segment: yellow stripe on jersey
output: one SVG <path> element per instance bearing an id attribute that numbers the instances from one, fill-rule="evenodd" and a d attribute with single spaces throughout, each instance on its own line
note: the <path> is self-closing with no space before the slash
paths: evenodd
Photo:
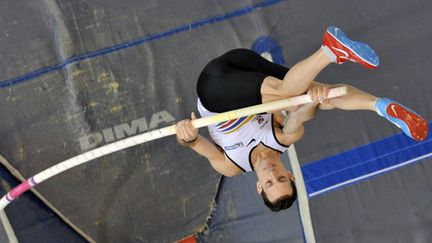
<path id="1" fill-rule="evenodd" d="M 244 120 L 241 124 L 236 127 L 236 128 L 224 133 L 225 134 L 229 134 L 234 132 L 241 128 L 241 127 L 250 121 L 256 116 L 254 115 L 250 116 L 248 116 L 248 118 Z"/>

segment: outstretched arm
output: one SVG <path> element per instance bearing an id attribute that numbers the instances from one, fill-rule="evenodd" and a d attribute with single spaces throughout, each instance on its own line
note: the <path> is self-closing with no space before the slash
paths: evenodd
<path id="1" fill-rule="evenodd" d="M 181 121 L 177 123 L 176 128 L 176 136 L 177 140 L 181 145 L 189 147 L 197 153 L 204 157 L 208 159 L 214 169 L 220 173 L 225 176 L 233 176 L 239 174 L 241 171 L 232 164 L 225 155 L 215 144 L 204 137 L 198 134 L 198 128 L 193 127 L 192 123 L 190 119 L 186 119 Z M 191 115 L 192 120 L 197 118 L 193 112 Z"/>

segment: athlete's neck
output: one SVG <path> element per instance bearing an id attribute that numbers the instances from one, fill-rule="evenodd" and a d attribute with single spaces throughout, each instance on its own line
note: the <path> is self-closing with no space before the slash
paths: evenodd
<path id="1" fill-rule="evenodd" d="M 254 168 L 258 165 L 259 161 L 263 160 L 270 159 L 277 157 L 278 158 L 280 157 L 280 153 L 261 144 L 254 148 L 251 155 L 251 161 Z"/>

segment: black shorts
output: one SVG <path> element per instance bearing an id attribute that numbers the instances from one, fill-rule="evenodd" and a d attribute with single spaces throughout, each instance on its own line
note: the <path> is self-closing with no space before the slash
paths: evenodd
<path id="1" fill-rule="evenodd" d="M 253 51 L 246 49 L 234 49 L 211 61 L 207 65 L 201 73 L 198 79 L 197 86 L 197 93 L 201 102 L 206 109 L 213 112 L 223 112 L 255 105 L 262 103 L 261 92 L 260 92 L 262 83 L 267 76 L 272 76 L 282 80 L 289 69 L 280 65 L 272 63 Z"/>

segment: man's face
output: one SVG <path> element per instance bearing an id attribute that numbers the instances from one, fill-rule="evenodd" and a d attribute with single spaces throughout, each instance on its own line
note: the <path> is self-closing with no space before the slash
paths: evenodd
<path id="1" fill-rule="evenodd" d="M 258 165 L 255 170 L 257 174 L 258 179 L 257 184 L 257 191 L 260 195 L 263 190 L 265 192 L 269 201 L 273 202 L 282 196 L 287 195 L 292 195 L 293 191 L 292 185 L 290 180 L 295 181 L 295 179 L 291 172 L 285 169 L 285 167 L 280 159 L 275 159 L 271 160 L 262 160 L 258 161 Z"/>

